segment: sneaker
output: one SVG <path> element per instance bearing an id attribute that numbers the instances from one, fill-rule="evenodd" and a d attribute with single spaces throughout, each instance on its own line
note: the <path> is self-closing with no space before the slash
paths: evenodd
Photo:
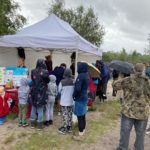
<path id="1" fill-rule="evenodd" d="M 45 126 L 49 126 L 49 121 L 45 121 L 44 124 Z"/>
<path id="2" fill-rule="evenodd" d="M 107 97 L 104 93 L 102 96 L 103 99 L 107 99 Z"/>
<path id="3" fill-rule="evenodd" d="M 18 127 L 21 127 L 22 126 L 22 122 L 21 119 L 18 119 Z"/>
<path id="4" fill-rule="evenodd" d="M 29 126 L 28 125 L 27 121 L 26 123 L 25 121 L 22 126 L 25 127 Z"/>
<path id="5" fill-rule="evenodd" d="M 67 126 L 67 131 L 68 133 L 72 133 L 72 127 L 71 126 Z"/>
<path id="6" fill-rule="evenodd" d="M 58 132 L 61 134 L 65 135 L 67 133 L 67 129 L 64 127 L 62 127 L 58 129 Z"/>
<path id="7" fill-rule="evenodd" d="M 58 116 L 61 116 L 61 112 L 58 112 Z"/>
<path id="8" fill-rule="evenodd" d="M 48 121 L 50 126 L 51 125 L 53 124 L 53 121 L 51 120 Z"/>

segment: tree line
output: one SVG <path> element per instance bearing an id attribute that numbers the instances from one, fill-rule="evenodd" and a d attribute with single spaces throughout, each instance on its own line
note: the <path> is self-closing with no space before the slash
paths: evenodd
<path id="1" fill-rule="evenodd" d="M 127 61 L 134 64 L 137 63 L 141 62 L 142 63 L 150 62 L 150 55 L 143 54 L 139 53 L 135 50 L 131 53 L 128 53 L 124 48 L 119 52 L 110 51 L 106 52 L 103 52 L 103 56 L 102 59 L 106 62 L 108 63 L 113 60 L 118 60 Z"/>

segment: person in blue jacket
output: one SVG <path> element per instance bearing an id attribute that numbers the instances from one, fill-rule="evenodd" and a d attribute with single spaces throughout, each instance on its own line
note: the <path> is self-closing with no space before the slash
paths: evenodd
<path id="1" fill-rule="evenodd" d="M 79 133 L 77 136 L 74 136 L 75 141 L 76 140 L 80 140 L 83 136 L 85 131 L 86 123 L 86 114 L 87 110 L 88 96 L 88 89 L 89 81 L 88 66 L 87 64 L 83 62 L 79 62 L 77 67 L 78 75 L 77 80 L 76 78 L 75 84 L 73 96 L 74 102 L 75 100 L 75 105 L 74 112 L 77 117 L 78 121 L 78 125 Z"/>
<path id="2" fill-rule="evenodd" d="M 102 85 L 102 97 L 105 99 L 107 99 L 106 93 L 107 89 L 107 85 L 109 78 L 110 80 L 110 76 L 109 67 L 101 60 L 99 61 L 101 74 L 100 76 Z"/>

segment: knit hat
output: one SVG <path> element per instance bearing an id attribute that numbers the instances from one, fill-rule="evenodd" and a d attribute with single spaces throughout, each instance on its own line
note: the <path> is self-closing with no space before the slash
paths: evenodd
<path id="1" fill-rule="evenodd" d="M 143 63 L 137 63 L 134 68 L 136 72 L 143 72 L 145 67 Z"/>

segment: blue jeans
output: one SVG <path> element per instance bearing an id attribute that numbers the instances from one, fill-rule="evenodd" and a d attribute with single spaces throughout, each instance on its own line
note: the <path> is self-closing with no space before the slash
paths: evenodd
<path id="1" fill-rule="evenodd" d="M 149 119 L 145 120 L 140 120 L 129 118 L 122 114 L 121 123 L 120 137 L 120 141 L 119 146 L 117 150 L 128 150 L 129 139 L 130 137 L 130 132 L 133 126 L 134 126 L 136 134 L 136 138 L 134 146 L 134 150 L 144 150 L 144 140 L 146 128 L 148 120 Z"/>
<path id="2" fill-rule="evenodd" d="M 36 107 L 32 105 L 31 116 L 30 120 L 34 121 L 34 119 L 35 121 L 37 117 L 37 122 L 43 122 L 43 112 L 44 106 L 38 107 Z"/>

